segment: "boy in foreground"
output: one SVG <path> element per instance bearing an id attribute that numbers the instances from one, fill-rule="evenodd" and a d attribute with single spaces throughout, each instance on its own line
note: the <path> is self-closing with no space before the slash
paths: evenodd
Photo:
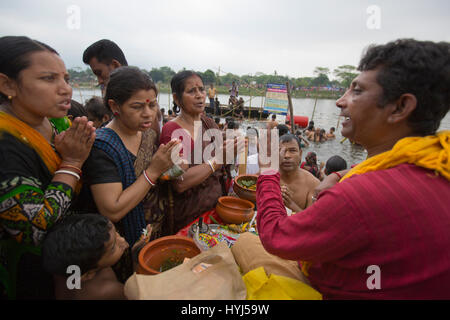
<path id="1" fill-rule="evenodd" d="M 45 270 L 54 275 L 55 291 L 55 299 L 72 300 L 110 300 L 126 299 L 124 292 L 124 284 L 118 281 L 116 276 L 111 267 L 117 263 L 129 246 L 125 239 L 118 234 L 113 224 L 104 216 L 97 214 L 83 214 L 81 215 L 72 215 L 54 227 L 48 234 L 43 244 L 43 262 Z M 138 251 L 150 240 L 151 228 L 148 224 L 146 234 L 132 248 L 133 263 L 136 268 Z M 80 288 L 69 289 L 73 286 L 71 279 L 75 272 L 68 266 L 78 266 L 80 271 Z"/>

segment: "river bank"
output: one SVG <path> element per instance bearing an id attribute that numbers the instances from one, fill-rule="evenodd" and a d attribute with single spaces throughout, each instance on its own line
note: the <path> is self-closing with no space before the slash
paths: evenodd
<path id="1" fill-rule="evenodd" d="M 300 98 L 323 99 L 332 99 L 337 100 L 343 93 L 343 91 L 337 91 L 317 90 L 305 91 L 298 89 L 300 90 L 293 90 L 291 93 L 292 98 Z M 239 89 L 239 96 L 264 97 L 266 92 L 264 88 L 258 88 L 240 86 Z M 85 89 L 90 90 L 94 90 L 97 86 L 94 84 L 82 83 L 78 84 L 74 83 L 71 85 L 75 88 Z M 170 85 L 163 83 L 158 83 L 157 86 L 160 93 L 171 93 Z M 229 94 L 229 86 L 215 86 L 217 94 L 225 95 Z"/>

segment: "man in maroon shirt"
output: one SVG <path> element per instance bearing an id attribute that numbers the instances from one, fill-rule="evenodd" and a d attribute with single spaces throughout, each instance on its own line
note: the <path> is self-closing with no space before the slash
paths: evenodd
<path id="1" fill-rule="evenodd" d="M 450 44 L 405 39 L 369 48 L 359 64 L 360 75 L 355 78 L 350 87 L 336 103 L 344 119 L 342 123 L 342 135 L 364 146 L 368 152 L 368 159 L 354 168 L 338 184 L 339 174 L 332 174 L 325 179 L 336 179 L 333 187 L 320 193 L 316 202 L 305 210 L 292 216 L 287 216 L 280 190 L 280 174 L 263 168 L 257 184 L 257 223 L 260 239 L 266 251 L 284 259 L 299 261 L 312 286 L 322 293 L 325 299 L 450 299 L 450 164 L 450 131 L 436 132 L 450 105 Z"/>

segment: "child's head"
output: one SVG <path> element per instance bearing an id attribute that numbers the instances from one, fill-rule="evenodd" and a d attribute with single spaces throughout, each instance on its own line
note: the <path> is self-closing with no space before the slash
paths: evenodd
<path id="1" fill-rule="evenodd" d="M 279 132 L 279 137 L 281 137 L 286 134 L 290 133 L 290 132 L 289 128 L 286 125 L 280 124 L 276 126 L 278 127 L 277 128 Z"/>
<path id="2" fill-rule="evenodd" d="M 78 102 L 72 99 L 71 102 L 71 107 L 69 110 L 67 115 L 69 119 L 73 121 L 76 117 L 88 116 L 88 114 L 84 106 Z"/>
<path id="3" fill-rule="evenodd" d="M 110 109 L 105 106 L 102 98 L 94 96 L 95 97 L 93 97 L 87 101 L 85 106 L 87 113 L 89 121 L 93 121 L 94 125 L 96 128 L 100 128 L 102 124 L 106 122 L 112 118 L 112 113 Z"/>
<path id="4" fill-rule="evenodd" d="M 67 269 L 70 265 L 75 265 L 79 267 L 83 276 L 91 272 L 114 265 L 121 257 L 123 253 L 128 247 L 128 243 L 117 233 L 113 224 L 105 217 L 99 214 L 76 214 L 66 218 L 51 229 L 44 240 L 42 248 L 43 265 L 46 271 L 52 274 L 64 276 L 68 276 Z"/>
<path id="5" fill-rule="evenodd" d="M 325 172 L 326 175 L 332 174 L 331 173 L 347 169 L 347 164 L 345 160 L 341 157 L 337 155 L 336 155 L 329 158 L 326 163 L 324 172 Z"/>

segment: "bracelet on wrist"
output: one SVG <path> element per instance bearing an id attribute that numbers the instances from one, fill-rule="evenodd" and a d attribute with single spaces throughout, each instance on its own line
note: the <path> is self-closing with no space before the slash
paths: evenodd
<path id="1" fill-rule="evenodd" d="M 337 172 L 332 172 L 332 174 L 336 174 L 339 178 L 340 181 L 342 178 L 341 174 L 340 174 Z"/>
<path id="2" fill-rule="evenodd" d="M 75 166 L 69 165 L 62 165 L 58 168 L 61 169 L 70 169 L 75 170 L 76 173 L 80 175 L 82 174 L 82 170 L 79 168 Z"/>
<path id="3" fill-rule="evenodd" d="M 146 170 L 144 170 L 143 173 L 144 177 L 151 186 L 155 186 L 157 184 L 151 180 L 148 176 L 146 172 Z"/>
<path id="4" fill-rule="evenodd" d="M 77 179 L 78 180 L 80 180 L 80 176 L 76 173 L 72 171 L 66 170 L 58 170 L 54 172 L 55 176 L 57 174 L 66 174 L 71 175 Z"/>

